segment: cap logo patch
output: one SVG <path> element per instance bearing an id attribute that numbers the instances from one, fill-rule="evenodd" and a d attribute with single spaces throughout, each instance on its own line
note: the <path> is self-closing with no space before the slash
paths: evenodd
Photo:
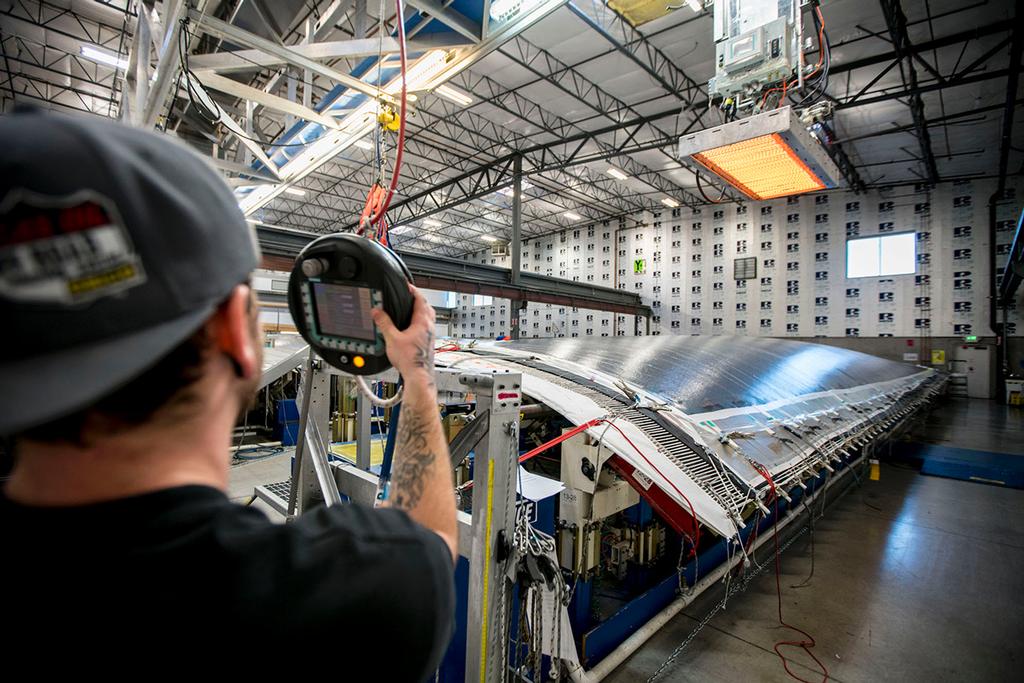
<path id="1" fill-rule="evenodd" d="M 70 305 L 83 303 L 119 293 L 146 281 L 142 263 L 116 210 L 110 200 L 87 190 L 64 197 L 44 196 L 22 190 L 15 190 L 8 194 L 0 207 L 0 297 L 24 303 Z"/>

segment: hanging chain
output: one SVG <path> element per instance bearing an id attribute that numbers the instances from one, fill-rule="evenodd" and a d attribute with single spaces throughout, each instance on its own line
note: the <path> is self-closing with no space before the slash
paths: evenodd
<path id="1" fill-rule="evenodd" d="M 738 593 L 743 592 L 752 581 L 765 571 L 769 564 L 768 562 L 749 573 L 740 581 L 729 584 L 723 597 L 708 613 L 669 656 L 647 680 L 647 683 L 651 683 L 661 676 L 674 662 L 677 658 L 700 632 L 727 604 L 729 598 Z M 780 548 L 779 553 L 783 552 L 807 531 L 809 527 L 805 526 L 799 530 Z"/>
<path id="2" fill-rule="evenodd" d="M 517 479 L 514 477 L 518 463 L 519 424 L 517 418 L 506 424 L 509 441 L 509 446 L 506 459 L 507 465 L 505 484 L 505 497 L 504 501 L 502 527 L 508 533 L 509 525 L 508 512 L 512 499 L 512 491 L 516 486 Z M 498 618 L 496 624 L 500 632 L 492 639 L 492 643 L 498 643 L 502 645 L 502 650 L 499 654 L 502 663 L 500 681 L 506 681 L 508 667 L 505 662 L 508 638 L 505 630 L 510 591 L 506 589 L 505 583 L 506 579 L 504 570 L 499 576 L 497 583 L 500 587 L 501 598 L 499 602 Z"/>

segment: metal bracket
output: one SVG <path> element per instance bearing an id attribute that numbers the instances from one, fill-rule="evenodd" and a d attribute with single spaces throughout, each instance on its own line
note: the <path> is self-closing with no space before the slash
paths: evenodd
<path id="1" fill-rule="evenodd" d="M 478 412 L 477 417 L 462 430 L 449 445 L 452 468 L 456 468 L 463 462 L 470 452 L 474 450 L 486 435 L 489 428 L 490 419 L 490 411 L 485 410 Z"/>

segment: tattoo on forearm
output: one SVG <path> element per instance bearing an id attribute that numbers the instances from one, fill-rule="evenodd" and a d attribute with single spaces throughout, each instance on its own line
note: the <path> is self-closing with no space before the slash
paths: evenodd
<path id="1" fill-rule="evenodd" d="M 415 362 L 416 366 L 427 370 L 432 371 L 434 366 L 434 336 L 432 331 L 428 330 L 424 334 L 422 340 L 416 346 L 416 351 Z"/>
<path id="2" fill-rule="evenodd" d="M 416 346 L 415 364 L 418 368 L 426 370 L 433 379 L 434 365 L 434 336 L 433 331 L 427 330 L 424 334 L 422 339 Z M 431 379 L 430 386 L 435 385 Z"/>
<path id="3" fill-rule="evenodd" d="M 429 423 L 415 409 L 401 412 L 399 420 L 396 448 L 396 457 L 393 475 L 393 502 L 396 507 L 407 510 L 417 506 L 423 495 L 427 473 L 434 462 L 435 456 L 428 442 Z"/>

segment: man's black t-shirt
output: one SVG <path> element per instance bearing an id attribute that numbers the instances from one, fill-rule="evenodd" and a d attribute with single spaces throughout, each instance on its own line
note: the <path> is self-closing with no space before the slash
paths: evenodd
<path id="1" fill-rule="evenodd" d="M 432 677 L 452 634 L 454 605 L 453 570 L 449 548 L 438 535 L 415 524 L 405 513 L 394 509 L 374 510 L 352 505 L 315 509 L 287 525 L 271 523 L 260 511 L 231 503 L 221 491 L 201 486 L 184 486 L 119 500 L 62 509 L 21 506 L 0 495 L 0 525 L 4 558 L 0 559 L 0 608 L 6 628 L 2 640 L 7 662 L 45 650 L 49 657 L 70 647 L 82 652 L 170 656 L 169 664 L 198 652 L 218 653 L 235 647 L 287 658 L 327 652 L 348 681 L 387 671 L 387 680 L 420 682 Z"/>

